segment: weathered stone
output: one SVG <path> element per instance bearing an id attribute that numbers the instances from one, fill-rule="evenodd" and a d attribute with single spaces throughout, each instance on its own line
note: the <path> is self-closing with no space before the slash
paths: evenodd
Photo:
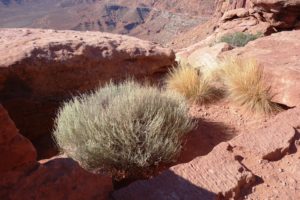
<path id="1" fill-rule="evenodd" d="M 219 43 L 212 46 L 201 45 L 201 43 L 197 44 L 195 44 L 195 45 L 180 51 L 176 54 L 176 58 L 180 64 L 181 63 L 182 63 L 190 65 L 197 68 L 198 67 L 204 66 L 211 67 L 212 63 L 210 62 L 215 62 L 221 54 L 223 52 L 231 50 L 233 47 L 226 43 Z"/>
<path id="2" fill-rule="evenodd" d="M 36 162 L 36 152 L 33 146 L 28 139 L 27 139 L 20 134 L 19 133 L 14 124 L 8 115 L 5 109 L 0 104 L 0 180 L 4 172 L 5 173 L 14 170 L 20 170 L 27 167 L 34 166 Z"/>
<path id="3" fill-rule="evenodd" d="M 267 125 L 267 127 L 262 129 L 257 130 L 246 134 L 242 134 L 238 136 L 229 142 L 233 147 L 241 148 L 244 150 L 248 151 L 262 159 L 270 160 L 271 161 L 280 159 L 289 152 L 292 142 L 296 135 L 296 130 L 291 126 L 289 124 L 283 123 L 280 121 L 271 121 L 272 125 Z"/>
<path id="4" fill-rule="evenodd" d="M 240 9 L 236 9 L 228 11 L 224 13 L 221 19 L 223 21 L 229 20 L 234 18 L 243 17 L 248 17 L 249 15 L 249 11 L 247 9 L 243 8 L 238 8 Z"/>
<path id="5" fill-rule="evenodd" d="M 224 0 L 216 0 L 215 3 L 216 10 L 213 18 L 206 23 L 202 24 L 183 34 L 178 36 L 171 44 L 177 47 L 182 47 L 182 43 L 186 46 L 204 40 L 207 42 L 211 42 L 218 41 L 220 37 L 226 34 L 231 34 L 237 32 L 245 32 L 253 34 L 261 33 L 263 35 L 269 35 L 277 32 L 286 30 L 299 29 L 300 25 L 300 4 L 299 0 L 288 0 L 284 1 L 280 0 L 230 0 L 232 1 Z"/>
<path id="6" fill-rule="evenodd" d="M 128 187 L 120 190 L 113 193 L 113 197 L 116 199 L 124 200 L 128 199 L 133 200 L 142 198 L 146 200 L 166 199 L 195 199 L 204 200 L 220 198 L 237 198 L 241 189 L 250 185 L 254 178 L 253 174 L 246 169 L 235 158 L 231 151 L 231 146 L 226 143 L 221 143 L 210 153 L 207 156 L 199 157 L 188 163 L 175 166 L 171 168 L 157 177 L 147 181 L 139 181 L 132 184 Z"/>

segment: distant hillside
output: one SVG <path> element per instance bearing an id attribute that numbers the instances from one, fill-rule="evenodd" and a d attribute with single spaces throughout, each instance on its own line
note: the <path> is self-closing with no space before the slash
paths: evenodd
<path id="1" fill-rule="evenodd" d="M 93 31 L 100 31 L 131 35 L 145 39 L 152 40 L 161 43 L 167 43 L 175 35 L 186 31 L 195 26 L 208 20 L 212 14 L 214 9 L 214 2 L 210 0 L 134 0 L 130 1 L 126 0 L 0 0 L 0 28 L 19 27 L 47 28 L 56 29 L 67 29 L 84 31 L 88 30 Z"/>

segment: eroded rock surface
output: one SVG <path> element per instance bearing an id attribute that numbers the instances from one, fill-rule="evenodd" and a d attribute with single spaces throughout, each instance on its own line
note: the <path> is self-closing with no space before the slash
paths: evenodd
<path id="1" fill-rule="evenodd" d="M 37 148 L 40 158 L 50 157 L 55 154 L 55 150 L 51 149 L 51 137 L 49 134 L 52 130 L 53 119 L 55 118 L 55 114 L 61 102 L 69 98 L 72 94 L 76 94 L 88 91 L 111 80 L 115 81 L 119 81 L 129 77 L 133 77 L 139 79 L 155 80 L 167 71 L 174 63 L 175 56 L 172 50 L 164 48 L 156 44 L 130 37 L 97 32 L 58 31 L 50 30 L 26 29 L 0 29 L 0 99 L 3 105 L 8 111 L 11 117 L 24 136 L 28 137 L 34 144 Z"/>
<path id="2" fill-rule="evenodd" d="M 112 185 L 111 178 L 105 176 L 92 174 L 82 169 L 76 162 L 69 158 L 63 157 L 55 157 L 48 160 L 40 161 L 39 167 L 34 171 L 18 181 L 13 187 L 8 198 L 14 200 L 22 199 L 26 200 L 37 199 L 54 200 L 52 199 L 63 200 L 68 199 L 72 200 L 93 199 L 105 200 L 108 199 L 109 194 L 112 190 Z"/>
<path id="3" fill-rule="evenodd" d="M 112 195 L 116 199 L 139 199 L 142 197 L 147 200 L 162 199 L 204 199 L 202 200 L 221 198 L 235 198 L 239 195 L 241 188 L 246 185 L 251 185 L 254 178 L 253 174 L 241 165 L 230 151 L 231 147 L 226 143 L 222 143 L 213 150 L 213 151 L 206 156 L 197 158 L 186 164 L 178 165 L 170 168 L 170 170 L 163 173 L 158 177 L 148 181 L 141 181 L 134 183 L 127 188 L 117 191 Z"/>
<path id="4" fill-rule="evenodd" d="M 36 160 L 36 151 L 30 141 L 21 135 L 10 118 L 6 110 L 0 104 L 0 199 L 5 199 L 4 196 L 8 194 L 6 188 L 11 187 L 18 179 L 22 174 L 33 169 L 37 165 Z"/>
<path id="5" fill-rule="evenodd" d="M 246 132 L 235 138 L 229 142 L 225 142 L 218 145 L 206 156 L 199 157 L 188 163 L 175 166 L 171 168 L 157 177 L 147 181 L 139 181 L 113 193 L 115 199 L 185 199 L 239 199 L 296 199 L 300 196 L 296 192 L 300 185 L 300 178 L 297 174 L 297 170 L 299 165 L 299 133 L 300 121 L 299 114 L 300 110 L 298 107 L 282 113 L 267 123 L 256 131 Z M 280 183 L 275 181 L 280 179 Z M 284 192 L 280 194 L 282 188 Z M 265 190 L 269 192 L 263 192 Z"/>
<path id="6" fill-rule="evenodd" d="M 300 1 L 296 0 L 237 0 L 228 1 L 226 0 L 216 0 L 215 3 L 216 10 L 213 18 L 207 22 L 184 33 L 175 38 L 171 44 L 177 48 L 181 48 L 193 44 L 202 40 L 206 40 L 206 44 L 209 44 L 219 40 L 223 35 L 230 34 L 237 32 L 245 32 L 255 34 L 259 33 L 263 35 L 269 35 L 280 31 L 289 30 L 296 30 L 300 28 Z"/>
<path id="7" fill-rule="evenodd" d="M 10 118 L 7 112 L 0 103 L 0 131 L 1 129 L 0 136 L 0 156 L 1 160 L 0 169 L 0 173 L 4 173 L 13 169 L 17 169 L 22 168 L 28 166 L 33 166 L 36 161 L 36 152 L 33 146 L 29 140 L 21 135 Z"/>

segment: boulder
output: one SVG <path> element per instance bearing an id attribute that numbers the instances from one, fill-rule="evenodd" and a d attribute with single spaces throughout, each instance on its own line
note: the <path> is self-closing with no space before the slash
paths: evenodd
<path id="1" fill-rule="evenodd" d="M 200 42 L 187 48 L 183 49 L 176 53 L 176 59 L 179 63 L 187 65 L 189 65 L 196 68 L 200 68 L 204 66 L 210 69 L 217 67 L 218 63 L 216 62 L 221 54 L 232 49 L 233 49 L 233 47 L 226 43 L 218 43 L 214 45 L 210 46 L 204 44 Z"/>
<path id="2" fill-rule="evenodd" d="M 284 0 L 286 1 L 278 0 L 251 0 L 253 4 L 254 8 L 256 8 L 266 13 L 264 16 L 267 21 L 278 30 L 283 30 L 295 28 L 299 28 L 300 5 L 300 1 L 298 0 Z"/>
<path id="3" fill-rule="evenodd" d="M 221 18 L 222 21 L 224 22 L 231 19 L 235 18 L 244 17 L 248 17 L 249 15 L 249 11 L 247 9 L 243 8 L 238 8 L 240 9 L 236 9 L 225 12 Z"/>
<path id="4" fill-rule="evenodd" d="M 210 47 L 211 46 L 202 47 L 204 48 L 199 48 L 195 50 L 189 55 L 187 59 L 188 63 L 195 67 L 206 66 L 212 65 L 214 64 L 213 62 L 220 56 L 222 52 L 225 52 L 231 50 L 232 48 L 229 44 L 225 43 L 219 43 L 215 45 Z"/>
<path id="5" fill-rule="evenodd" d="M 253 58 L 257 60 L 264 68 L 264 69 L 268 83 L 272 86 L 273 93 L 275 94 L 274 101 L 292 107 L 298 105 L 300 101 L 300 53 L 300 31 L 291 31 L 287 32 L 284 32 L 273 34 L 270 36 L 261 38 L 251 42 L 243 48 L 238 48 L 233 50 L 229 52 L 226 52 L 222 55 L 236 55 L 247 58 Z"/>
<path id="6" fill-rule="evenodd" d="M 175 56 L 172 50 L 164 48 L 154 43 L 140 40 L 132 37 L 96 32 L 57 31 L 51 30 L 27 29 L 0 29 L 0 99 L 4 107 L 7 109 L 16 125 L 21 131 L 23 135 L 29 138 L 34 144 L 38 150 L 39 158 L 48 158 L 55 154 L 55 150 L 51 149 L 52 144 L 50 143 L 51 137 L 49 133 L 52 131 L 53 121 L 58 108 L 64 100 L 68 100 L 70 96 L 89 91 L 111 80 L 116 81 L 120 81 L 130 77 L 157 82 L 157 78 L 169 70 L 167 69 L 175 63 Z"/>

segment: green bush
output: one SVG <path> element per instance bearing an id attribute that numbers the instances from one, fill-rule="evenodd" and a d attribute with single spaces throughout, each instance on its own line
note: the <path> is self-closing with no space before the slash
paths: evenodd
<path id="1" fill-rule="evenodd" d="M 225 42 L 233 46 L 237 47 L 241 47 L 245 46 L 248 42 L 255 40 L 263 35 L 261 33 L 253 34 L 246 33 L 242 32 L 236 32 L 236 33 L 224 35 L 219 41 L 220 42 Z"/>
<path id="2" fill-rule="evenodd" d="M 74 98 L 70 101 L 64 104 L 60 110 L 56 119 L 56 124 L 54 132 L 54 137 L 60 149 L 70 157 L 79 162 L 81 166 L 89 170 L 108 170 L 114 177 L 120 172 L 124 173 L 126 177 L 134 176 L 148 169 L 153 168 L 161 164 L 168 163 L 175 161 L 180 152 L 184 136 L 193 128 L 194 123 L 188 113 L 188 106 L 181 95 L 169 92 L 162 92 L 156 88 L 148 86 L 142 86 L 132 81 L 127 81 L 122 84 L 116 85 L 111 83 L 89 94 L 85 94 Z"/>

